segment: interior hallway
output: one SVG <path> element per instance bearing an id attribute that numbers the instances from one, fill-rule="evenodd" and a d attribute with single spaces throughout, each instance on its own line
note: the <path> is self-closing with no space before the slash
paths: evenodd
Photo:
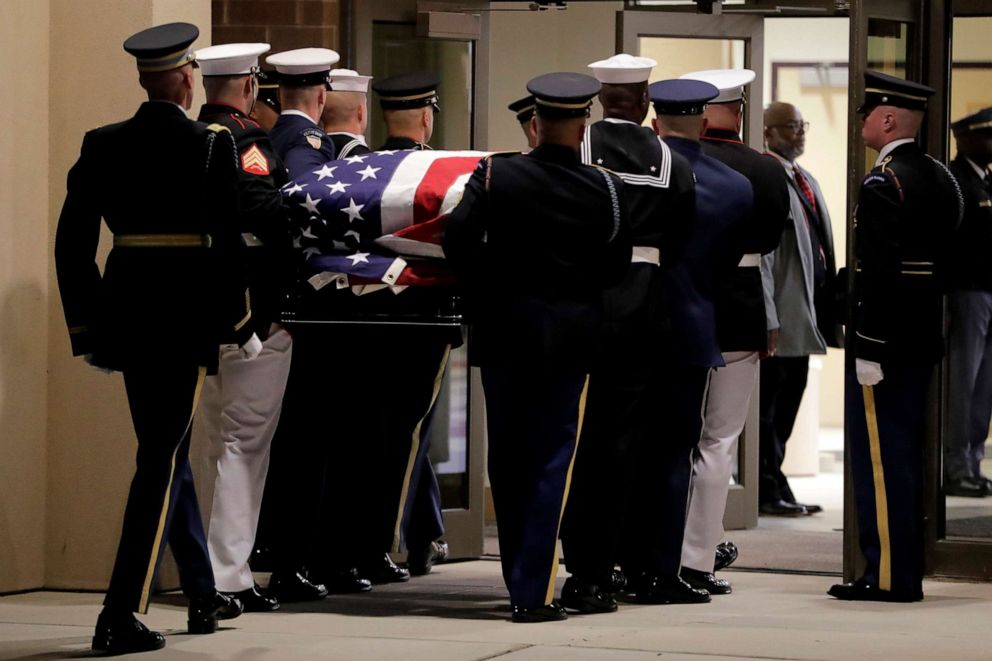
<path id="1" fill-rule="evenodd" d="M 380 587 L 362 596 L 333 596 L 319 603 L 287 605 L 278 613 L 244 615 L 213 636 L 185 636 L 185 610 L 179 595 L 160 596 L 144 622 L 168 635 L 166 649 L 132 658 L 181 660 L 236 659 L 291 661 L 297 659 L 505 660 L 509 661 L 606 659 L 621 661 L 655 658 L 700 661 L 715 659 L 892 660 L 931 660 L 943 657 L 961 661 L 988 659 L 992 656 L 986 628 L 992 612 L 992 585 L 926 581 L 926 600 L 916 604 L 846 603 L 830 599 L 823 593 L 835 579 L 821 576 L 773 574 L 727 570 L 724 575 L 734 583 L 734 594 L 714 598 L 710 604 L 677 606 L 643 606 L 623 603 L 617 614 L 572 617 L 565 622 L 533 625 L 511 624 L 498 562 L 492 559 L 439 565 L 431 575 L 405 584 Z M 89 645 L 102 594 L 37 592 L 0 598 L 0 659 L 39 660 L 89 657 Z"/>

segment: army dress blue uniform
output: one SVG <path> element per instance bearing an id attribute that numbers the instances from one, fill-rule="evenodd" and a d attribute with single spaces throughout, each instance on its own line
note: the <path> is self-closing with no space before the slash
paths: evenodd
<path id="1" fill-rule="evenodd" d="M 183 590 L 192 598 L 214 592 L 214 581 L 188 460 L 190 423 L 205 375 L 216 370 L 219 343 L 232 340 L 244 345 L 252 333 L 237 212 L 237 156 L 229 131 L 190 120 L 179 106 L 167 101 L 148 101 L 127 121 L 89 131 L 84 139 L 79 159 L 69 172 L 67 197 L 59 220 L 55 244 L 56 269 L 74 356 L 90 354 L 93 365 L 122 372 L 138 443 L 135 475 L 131 485 L 117 557 L 105 602 L 108 609 L 146 612 L 161 558 L 168 541 L 178 562 Z M 102 217 L 115 237 L 102 277 L 95 259 Z M 171 194 L 148 195 L 152 188 Z"/>
<path id="2" fill-rule="evenodd" d="M 987 167 L 966 156 L 960 146 L 958 154 L 948 167 L 961 186 L 965 201 L 964 219 L 954 239 L 951 278 L 952 290 L 948 298 L 950 314 L 949 337 L 948 427 L 943 441 L 945 494 L 981 496 L 992 494 L 992 486 L 979 467 L 985 455 L 984 446 L 992 416 L 992 268 L 988 258 L 992 237 L 992 180 Z M 988 108 L 951 124 L 956 136 L 981 136 L 986 143 L 992 140 L 992 109 Z"/>
<path id="3" fill-rule="evenodd" d="M 632 262 L 622 283 L 604 292 L 604 349 L 590 374 L 588 398 L 565 517 L 562 524 L 562 543 L 567 570 L 581 582 L 601 587 L 609 585 L 613 566 L 620 558 L 624 516 L 634 494 L 635 476 L 642 453 L 658 458 L 659 450 L 673 448 L 662 427 L 673 425 L 663 384 L 677 384 L 680 393 L 687 385 L 673 373 L 670 332 L 670 308 L 664 290 L 664 273 L 680 259 L 694 221 L 694 187 L 692 171 L 686 158 L 674 152 L 649 129 L 629 121 L 608 118 L 587 127 L 581 154 L 584 163 L 606 167 L 622 179 L 634 246 Z M 658 517 L 658 485 L 671 483 L 667 476 L 679 462 L 653 462 L 651 519 Z M 688 455 L 695 442 L 683 446 L 686 490 L 688 481 Z M 682 545 L 679 540 L 675 554 L 677 559 Z M 635 529 L 646 523 L 638 520 Z"/>
<path id="4" fill-rule="evenodd" d="M 486 398 L 489 439 L 488 467 L 497 519 L 503 575 L 517 621 L 540 621 L 565 618 L 564 611 L 553 600 L 558 561 L 556 546 L 581 421 L 582 395 L 601 340 L 601 298 L 604 288 L 620 283 L 630 267 L 631 249 L 620 179 L 604 170 L 582 165 L 575 145 L 540 144 L 528 154 L 487 157 L 471 177 L 460 205 L 453 211 L 443 243 L 446 256 L 466 282 L 473 300 L 472 362 L 481 367 Z M 544 111 L 557 120 L 556 112 L 585 114 L 600 85 L 594 78 L 577 74 L 549 74 L 530 81 L 527 89 L 538 97 L 539 123 Z M 542 105 L 542 93 L 559 85 L 581 87 L 574 97 Z"/>
<path id="5" fill-rule="evenodd" d="M 943 352 L 942 295 L 946 287 L 946 262 L 951 239 L 961 217 L 963 204 L 958 184 L 945 166 L 927 155 L 911 138 L 894 140 L 883 146 L 873 169 L 862 181 L 855 213 L 855 239 L 856 269 L 848 346 L 856 360 L 848 362 L 845 393 L 848 444 L 858 522 L 858 542 L 866 561 L 865 573 L 855 583 L 834 585 L 828 594 L 847 600 L 914 601 L 922 599 L 923 552 L 924 445 L 928 407 L 927 394 L 934 367 Z M 865 115 L 884 112 L 887 105 L 922 111 L 934 89 L 875 72 L 866 72 L 865 104 L 858 110 Z M 880 365 L 882 379 L 873 385 L 861 385 L 857 371 L 866 363 Z"/>

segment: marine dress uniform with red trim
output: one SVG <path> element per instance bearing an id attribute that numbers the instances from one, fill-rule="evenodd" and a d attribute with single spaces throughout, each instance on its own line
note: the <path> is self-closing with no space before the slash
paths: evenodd
<path id="1" fill-rule="evenodd" d="M 474 299 L 473 362 L 481 367 L 486 400 L 489 440 L 488 467 L 498 525 L 501 563 L 516 623 L 566 619 L 566 613 L 554 598 L 558 559 L 556 546 L 581 424 L 585 388 L 601 342 L 603 290 L 622 281 L 630 266 L 631 246 L 620 178 L 605 170 L 581 164 L 577 144 L 543 143 L 528 153 L 485 158 L 468 182 L 463 200 L 452 214 L 443 242 L 446 257 L 465 280 Z M 572 122 L 585 116 L 601 84 L 589 75 L 561 73 L 543 75 L 528 82 L 528 89 L 537 99 L 538 122 Z"/>
<path id="2" fill-rule="evenodd" d="M 283 294 L 293 274 L 289 224 L 280 189 L 288 179 L 281 161 L 275 156 L 266 133 L 245 111 L 211 99 L 213 87 L 207 85 L 208 99 L 199 112 L 200 121 L 225 127 L 233 136 L 238 154 L 239 228 L 247 244 L 248 279 L 253 309 L 252 326 L 262 342 L 261 354 L 249 361 L 231 344 L 221 348 L 218 373 L 205 381 L 199 419 L 206 424 L 210 468 L 207 472 L 214 480 L 208 532 L 208 544 L 218 589 L 238 597 L 249 611 L 275 610 L 279 603 L 257 592 L 248 561 L 254 543 L 269 462 L 271 443 L 280 415 L 292 354 L 292 339 L 288 331 L 276 323 Z M 258 56 L 269 49 L 268 43 L 215 45 L 196 52 L 203 77 L 225 77 L 249 84 L 257 69 Z"/>
<path id="3" fill-rule="evenodd" d="M 189 627 L 194 634 L 214 631 L 217 619 L 239 615 L 241 605 L 217 595 L 188 459 L 190 425 L 205 376 L 216 369 L 220 342 L 233 340 L 242 346 L 255 342 L 243 270 L 243 247 L 237 222 L 236 155 L 229 131 L 189 120 L 181 106 L 167 100 L 149 100 L 129 120 L 87 132 L 78 161 L 69 171 L 66 197 L 55 237 L 55 265 L 74 356 L 85 356 L 93 366 L 122 372 L 137 440 L 136 470 L 130 488 L 116 561 L 93 642 L 94 649 L 119 653 L 161 648 L 165 640 L 133 619 L 132 612 L 145 612 L 167 542 L 178 562 L 182 589 L 190 599 Z M 189 46 L 199 33 L 194 25 L 179 23 L 154 27 L 128 38 L 123 48 L 137 57 L 141 75 L 190 67 L 194 58 Z M 113 234 L 114 245 L 101 276 L 96 260 L 102 218 Z"/>
<path id="4" fill-rule="evenodd" d="M 834 585 L 827 594 L 844 600 L 915 601 L 923 599 L 924 541 L 923 514 L 924 474 L 924 446 L 928 408 L 927 395 L 934 368 L 943 353 L 942 299 L 949 243 L 964 210 L 959 185 L 945 166 L 929 156 L 909 137 L 884 144 L 872 171 L 862 181 L 855 213 L 856 276 L 853 292 L 854 311 L 847 344 L 857 360 L 848 360 L 845 394 L 847 433 L 858 522 L 859 544 L 867 563 L 863 576 L 853 583 Z M 865 117 L 892 107 L 923 111 L 934 89 L 879 73 L 865 73 L 865 102 L 859 110 Z M 868 378 L 867 370 L 882 378 Z"/>

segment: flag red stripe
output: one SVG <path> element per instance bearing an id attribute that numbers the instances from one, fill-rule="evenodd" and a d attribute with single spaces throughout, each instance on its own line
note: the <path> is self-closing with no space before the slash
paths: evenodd
<path id="1" fill-rule="evenodd" d="M 460 157 L 438 158 L 430 165 L 417 188 L 414 199 L 414 224 L 434 219 L 438 216 L 442 204 L 448 190 L 458 177 L 471 172 L 479 162 L 479 156 L 472 157 Z"/>

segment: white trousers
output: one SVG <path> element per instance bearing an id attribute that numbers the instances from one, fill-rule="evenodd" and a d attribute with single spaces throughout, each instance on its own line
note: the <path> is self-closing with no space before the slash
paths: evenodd
<path id="1" fill-rule="evenodd" d="M 236 592 L 252 588 L 254 583 L 248 562 L 254 544 L 266 476 L 269 464 L 271 442 L 277 426 L 290 367 L 292 348 L 292 338 L 284 328 L 274 325 L 271 334 L 263 344 L 262 352 L 252 361 L 245 360 L 237 347 L 222 347 L 217 375 L 207 378 L 202 391 L 198 416 L 206 441 L 206 472 L 199 481 L 206 487 L 214 486 L 211 500 L 208 488 L 201 489 L 201 499 L 212 503 L 208 527 L 208 547 L 217 589 L 226 592 Z"/>
<path id="2" fill-rule="evenodd" d="M 727 365 L 712 371 L 706 403 L 703 428 L 693 466 L 693 474 L 682 554 L 682 566 L 712 573 L 715 559 L 715 548 L 724 535 L 723 522 L 730 480 L 739 438 L 746 421 L 751 395 L 757 379 L 759 354 L 755 352 L 729 352 L 722 355 Z"/>

